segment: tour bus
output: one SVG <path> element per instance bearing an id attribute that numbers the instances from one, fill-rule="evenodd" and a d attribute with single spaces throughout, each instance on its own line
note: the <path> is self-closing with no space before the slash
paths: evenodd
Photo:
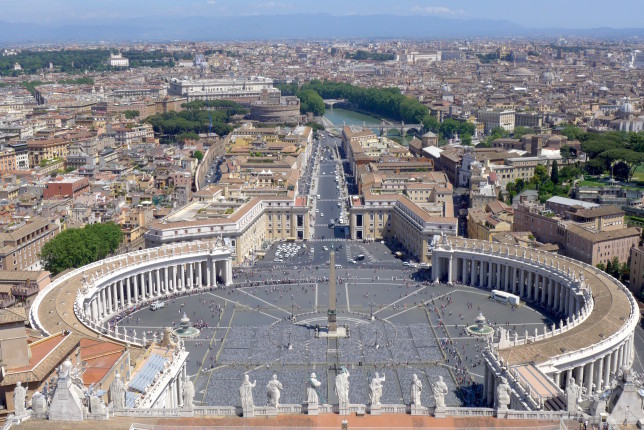
<path id="1" fill-rule="evenodd" d="M 151 304 L 150 309 L 154 311 L 165 307 L 165 303 L 160 301 L 156 301 Z"/>
<path id="2" fill-rule="evenodd" d="M 492 295 L 491 293 L 490 299 L 496 300 L 505 303 L 515 306 L 517 306 L 520 304 L 520 300 L 519 296 L 506 292 L 499 290 L 492 290 Z"/>

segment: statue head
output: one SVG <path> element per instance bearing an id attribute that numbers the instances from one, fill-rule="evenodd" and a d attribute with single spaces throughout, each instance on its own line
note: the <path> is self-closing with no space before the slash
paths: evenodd
<path id="1" fill-rule="evenodd" d="M 418 378 L 417 374 L 413 374 L 412 379 L 414 380 L 412 381 L 417 381 L 418 379 Z"/>
<path id="2" fill-rule="evenodd" d="M 17 381 L 16 385 L 16 389 L 17 388 L 21 387 L 21 381 Z"/>
<path id="3" fill-rule="evenodd" d="M 375 378 L 379 378 L 379 373 L 377 372 L 375 372 Z"/>
<path id="4" fill-rule="evenodd" d="M 501 376 L 500 378 L 501 384 L 507 384 L 507 379 L 505 377 Z"/>
<path id="5" fill-rule="evenodd" d="M 442 384 L 443 380 L 443 376 L 439 376 L 439 382 L 441 382 Z"/>
<path id="6" fill-rule="evenodd" d="M 272 377 L 273 380 L 277 380 L 277 376 L 275 373 Z"/>
<path id="7" fill-rule="evenodd" d="M 316 375 L 315 373 L 311 373 L 310 378 L 312 379 L 316 379 Z"/>
<path id="8" fill-rule="evenodd" d="M 249 376 L 248 374 L 244 374 L 244 380 L 245 384 L 247 382 L 249 382 Z"/>

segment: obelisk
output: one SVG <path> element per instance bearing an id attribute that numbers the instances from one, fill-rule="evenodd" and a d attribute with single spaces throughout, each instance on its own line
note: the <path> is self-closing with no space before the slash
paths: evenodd
<path id="1" fill-rule="evenodd" d="M 334 245 L 331 243 L 330 261 L 329 284 L 329 298 L 328 321 L 328 332 L 329 336 L 333 336 L 337 335 L 336 301 L 336 286 L 335 263 L 335 254 Z"/>

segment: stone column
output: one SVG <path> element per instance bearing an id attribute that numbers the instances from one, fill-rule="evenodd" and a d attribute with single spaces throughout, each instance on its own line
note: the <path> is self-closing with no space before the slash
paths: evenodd
<path id="1" fill-rule="evenodd" d="M 588 395 L 593 393 L 594 371 L 594 361 L 592 361 L 586 365 L 587 371 L 586 386 Z"/>
<path id="2" fill-rule="evenodd" d="M 610 377 L 611 369 L 611 354 L 607 354 L 607 355 L 603 357 L 604 370 L 603 371 L 604 379 L 604 383 L 603 387 L 605 388 L 609 388 Z"/>
<path id="3" fill-rule="evenodd" d="M 169 272 L 170 268 L 171 267 L 167 266 L 163 268 L 164 278 L 164 291 L 166 294 L 169 293 L 169 282 L 168 284 L 169 278 Z"/>
<path id="4" fill-rule="evenodd" d="M 211 282 L 210 286 L 217 286 L 217 261 L 213 256 L 211 264 L 211 278 L 212 284 Z"/>
<path id="5" fill-rule="evenodd" d="M 467 284 L 467 261 L 465 258 L 461 258 L 462 266 L 462 277 L 461 281 L 463 284 Z"/>
<path id="6" fill-rule="evenodd" d="M 159 296 L 161 293 L 162 287 L 161 289 L 160 270 L 162 269 L 155 269 L 156 284 L 156 288 L 155 295 Z"/>
<path id="7" fill-rule="evenodd" d="M 152 298 L 156 295 L 154 291 L 155 290 L 153 273 L 155 269 L 149 269 L 147 272 L 148 289 L 147 292 L 148 297 Z"/>
<path id="8" fill-rule="evenodd" d="M 525 270 L 521 269 L 520 268 L 519 281 L 519 296 L 525 300 Z"/>
<path id="9" fill-rule="evenodd" d="M 202 278 L 202 262 L 198 261 L 200 262 L 195 263 L 197 266 L 197 285 L 196 283 L 197 288 L 201 288 L 203 283 Z"/>
<path id="10" fill-rule="evenodd" d="M 595 380 L 596 390 L 600 392 L 602 391 L 604 362 L 604 358 L 602 357 L 597 360 L 596 359 L 597 371 L 595 374 L 596 376 Z"/>
<path id="11" fill-rule="evenodd" d="M 489 261 L 487 263 L 487 282 L 486 287 L 490 289 L 491 289 L 493 284 L 492 283 L 492 263 L 493 262 Z"/>
<path id="12" fill-rule="evenodd" d="M 496 278 L 495 283 L 496 289 L 501 290 L 501 265 L 497 260 L 496 265 Z"/>
<path id="13" fill-rule="evenodd" d="M 613 374 L 618 370 L 618 350 L 614 350 L 611 354 L 611 369 L 610 373 Z"/>
<path id="14" fill-rule="evenodd" d="M 504 289 L 509 292 L 511 292 L 510 275 L 510 274 L 513 269 L 510 265 L 505 265 L 505 287 Z"/>
<path id="15" fill-rule="evenodd" d="M 580 387 L 584 385 L 584 365 L 581 365 L 576 368 L 577 374 L 576 378 L 576 382 Z"/>
<path id="16" fill-rule="evenodd" d="M 226 286 L 232 285 L 233 281 L 232 268 L 232 260 L 226 260 Z"/>
<path id="17" fill-rule="evenodd" d="M 100 289 L 99 298 L 99 307 L 101 314 L 101 316 L 105 316 L 107 314 L 106 307 L 105 293 L 105 289 L 104 287 Z"/>
<path id="18" fill-rule="evenodd" d="M 139 291 L 138 286 L 138 275 L 135 274 L 132 279 L 133 280 L 134 296 L 135 302 L 138 303 L 140 299 Z"/>
<path id="19" fill-rule="evenodd" d="M 96 303 L 96 300 L 94 299 L 93 298 L 90 302 L 90 308 L 91 316 L 91 320 L 94 321 L 97 319 L 98 315 Z"/>
<path id="20" fill-rule="evenodd" d="M 114 308 L 113 308 L 115 312 L 118 310 L 119 306 L 119 296 L 121 296 L 121 303 L 123 300 L 123 296 L 121 286 L 121 282 L 120 280 L 115 282 L 112 285 L 112 296 L 114 299 Z"/>
<path id="21" fill-rule="evenodd" d="M 106 293 L 106 300 L 105 304 L 106 306 L 106 315 L 107 315 L 111 314 L 112 310 L 112 292 L 111 292 L 113 284 L 110 284 L 105 287 Z"/>
<path id="22" fill-rule="evenodd" d="M 185 268 L 183 264 L 182 264 L 180 265 L 179 266 L 179 273 L 180 285 L 178 282 L 178 287 L 179 285 L 181 290 L 182 290 L 186 288 L 185 279 Z"/>
<path id="23" fill-rule="evenodd" d="M 130 279 L 129 275 L 126 279 L 125 277 L 125 285 L 126 291 L 127 303 L 128 305 L 132 303 L 131 296 Z"/>
<path id="24" fill-rule="evenodd" d="M 479 260 L 479 274 L 478 281 L 479 287 L 483 287 L 484 285 L 484 262 L 483 260 Z"/>
<path id="25" fill-rule="evenodd" d="M 210 258 L 207 258 L 205 262 L 206 282 L 205 286 L 208 287 L 212 286 L 211 267 L 212 265 L 210 261 Z"/>
<path id="26" fill-rule="evenodd" d="M 450 254 L 449 258 L 448 269 L 448 275 L 447 280 L 448 284 L 451 284 L 453 280 L 453 254 Z M 226 281 L 227 285 L 228 283 L 228 278 Z"/>
<path id="27" fill-rule="evenodd" d="M 188 263 L 188 280 L 187 285 L 190 289 L 194 288 L 194 263 Z"/>

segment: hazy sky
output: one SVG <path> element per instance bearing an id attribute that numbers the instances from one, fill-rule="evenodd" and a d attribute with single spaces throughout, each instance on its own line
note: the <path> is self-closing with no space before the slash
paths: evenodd
<path id="1" fill-rule="evenodd" d="M 617 28 L 644 26 L 642 16 L 644 0 L 622 0 L 613 3 L 602 0 L 454 0 L 445 1 L 423 0 L 153 0 L 0 0 L 0 20 L 15 22 L 65 22 L 81 20 L 96 20 L 149 16 L 195 16 L 289 14 L 296 13 L 327 13 L 335 15 L 371 14 L 430 15 L 466 19 L 485 18 L 506 19 L 527 27 L 549 27 L 582 28 L 603 26 Z"/>

